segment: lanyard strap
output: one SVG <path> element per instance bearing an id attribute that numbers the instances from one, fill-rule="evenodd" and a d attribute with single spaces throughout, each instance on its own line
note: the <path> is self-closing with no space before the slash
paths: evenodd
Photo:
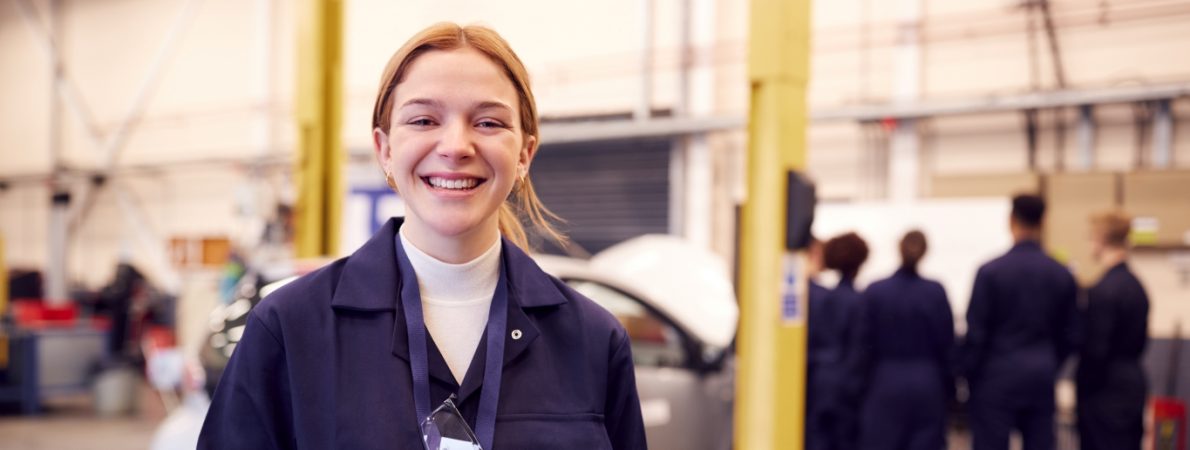
<path id="1" fill-rule="evenodd" d="M 507 315 L 508 291 L 504 281 L 507 279 L 503 264 L 501 264 L 501 273 L 490 309 L 487 330 L 487 341 L 485 369 L 478 412 L 476 433 L 484 450 L 492 450 L 499 397 L 499 393 L 501 385 L 506 331 L 507 325 Z"/>
<path id="2" fill-rule="evenodd" d="M 504 337 L 507 326 L 508 296 L 505 267 L 502 260 L 500 267 L 500 274 L 490 307 L 486 335 L 485 368 L 475 431 L 483 450 L 492 450 L 499 394 L 501 384 L 505 341 Z M 419 289 L 415 281 L 409 288 L 410 296 L 402 295 L 401 301 L 404 311 L 409 343 L 411 373 L 414 387 L 413 394 L 418 423 L 431 415 L 428 361 L 428 345 Z M 408 261 L 398 237 L 395 241 L 398 263 L 403 274 L 412 274 L 412 268 Z M 406 292 L 403 286 L 401 294 Z"/>

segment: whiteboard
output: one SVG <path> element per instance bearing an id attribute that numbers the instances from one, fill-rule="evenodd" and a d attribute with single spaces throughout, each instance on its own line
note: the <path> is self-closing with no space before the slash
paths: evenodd
<path id="1" fill-rule="evenodd" d="M 904 233 L 915 228 L 925 233 L 929 247 L 919 269 L 923 276 L 940 282 L 945 289 L 958 323 L 963 323 L 976 271 L 981 265 L 1007 251 L 1013 243 L 1008 224 L 1012 203 L 1006 198 L 969 198 L 965 199 L 935 199 L 901 203 L 882 202 L 827 203 L 818 205 L 812 229 L 815 236 L 824 241 L 839 234 L 855 230 L 869 245 L 869 258 L 858 276 L 857 285 L 862 287 L 891 275 L 900 265 L 899 242 Z M 837 279 L 824 276 L 822 281 L 832 287 Z"/>

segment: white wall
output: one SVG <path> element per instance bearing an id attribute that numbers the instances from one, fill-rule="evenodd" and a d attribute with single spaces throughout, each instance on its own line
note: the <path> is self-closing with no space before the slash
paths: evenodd
<path id="1" fill-rule="evenodd" d="M 933 200 L 912 204 L 902 204 L 886 202 L 830 203 L 821 205 L 816 213 L 815 235 L 823 239 L 854 230 L 863 237 L 869 247 L 869 257 L 856 280 L 861 288 L 875 281 L 888 277 L 900 267 L 899 241 L 906 232 L 916 229 L 926 234 L 929 245 L 927 256 L 921 263 L 920 271 L 924 277 L 939 281 L 944 287 L 956 318 L 964 317 L 969 301 L 975 274 L 980 266 L 1003 253 L 1013 244 L 1006 225 L 1010 207 L 1006 199 L 986 199 Z"/>

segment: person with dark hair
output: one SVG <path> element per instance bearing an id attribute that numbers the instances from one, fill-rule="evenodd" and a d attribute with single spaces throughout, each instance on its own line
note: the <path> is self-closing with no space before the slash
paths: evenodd
<path id="1" fill-rule="evenodd" d="M 1017 195 L 1012 200 L 1012 222 L 1021 226 L 1037 230 L 1041 229 L 1043 218 L 1046 208 L 1045 202 L 1041 197 L 1034 195 Z M 1016 235 L 1016 231 L 1014 231 L 1014 236 Z"/>
<path id="2" fill-rule="evenodd" d="M 938 282 L 923 278 L 917 269 L 928 248 L 923 232 L 915 230 L 907 233 L 900 242 L 901 266 L 891 277 L 873 283 L 864 292 L 856 339 L 855 375 L 863 389 L 858 431 L 858 448 L 866 450 L 941 450 L 946 448 L 946 408 L 954 392 L 952 361 L 954 349 L 954 320 L 945 290 Z"/>
<path id="3" fill-rule="evenodd" d="M 1140 450 L 1144 431 L 1143 411 L 1147 395 L 1147 382 L 1140 360 L 1146 346 L 1149 303 L 1144 287 L 1128 267 L 1128 238 L 1131 228 L 1131 218 L 1119 211 L 1107 211 L 1093 216 L 1091 240 L 1094 257 L 1108 269 L 1101 278 L 1088 292 L 1084 320 L 1086 335 L 1080 351 L 1077 375 L 1077 403 L 1079 439 L 1082 450 Z"/>
<path id="4" fill-rule="evenodd" d="M 967 313 L 967 333 L 962 347 L 963 371 L 969 387 L 969 408 L 974 450 L 1001 450 L 1009 448 L 1009 435 L 1014 428 L 1020 431 L 1025 450 L 1046 450 L 1054 448 L 1055 383 L 1061 366 L 1076 346 L 1077 285 L 1069 270 L 1045 254 L 1040 243 L 1045 201 L 1036 195 L 1019 195 L 1013 198 L 1010 228 L 1016 243 L 1007 253 L 983 265 L 977 272 Z"/>
<path id="5" fill-rule="evenodd" d="M 810 291 L 809 322 L 809 339 L 807 388 L 810 398 L 808 404 L 806 430 L 807 450 L 849 449 L 854 448 L 854 434 L 856 404 L 850 379 L 849 352 L 855 347 L 852 343 L 853 327 L 859 306 L 860 294 L 855 287 L 855 279 L 868 254 L 868 247 L 863 239 L 853 232 L 832 238 L 822 245 L 823 267 L 839 272 L 840 281 L 833 290 L 816 294 L 813 286 Z"/>
<path id="6" fill-rule="evenodd" d="M 824 264 L 827 269 L 838 271 L 841 278 L 840 285 L 852 285 L 861 267 L 866 260 L 869 252 L 866 242 L 855 232 L 849 232 L 830 239 L 825 243 L 823 251 Z"/>
<path id="7" fill-rule="evenodd" d="M 129 356 L 129 351 L 135 348 L 130 341 L 134 327 L 132 309 L 135 297 L 147 288 L 147 281 L 140 271 L 134 266 L 126 262 L 121 262 L 117 265 L 115 277 L 112 282 L 101 290 L 98 302 L 110 313 L 112 322 L 107 348 L 109 355 L 118 358 L 125 358 Z"/>

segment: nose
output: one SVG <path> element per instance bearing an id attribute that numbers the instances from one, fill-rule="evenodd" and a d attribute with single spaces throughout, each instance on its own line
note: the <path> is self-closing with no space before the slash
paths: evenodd
<path id="1" fill-rule="evenodd" d="M 463 161 L 469 158 L 475 154 L 475 150 L 471 130 L 466 120 L 453 120 L 443 127 L 443 133 L 437 149 L 439 157 L 455 162 Z"/>

